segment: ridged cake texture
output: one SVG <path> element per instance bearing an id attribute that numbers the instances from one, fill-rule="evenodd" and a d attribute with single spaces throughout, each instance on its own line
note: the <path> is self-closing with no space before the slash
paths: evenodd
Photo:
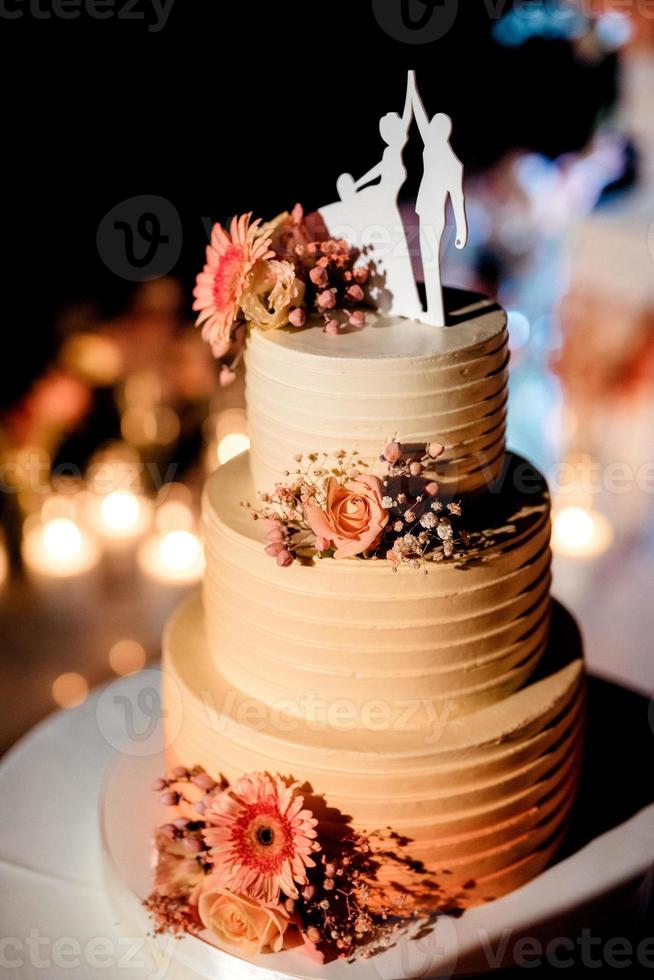
<path id="1" fill-rule="evenodd" d="M 224 677 L 209 654 L 201 602 L 195 597 L 180 610 L 167 629 L 164 645 L 164 699 L 166 707 L 167 754 L 171 766 L 198 764 L 231 780 L 251 770 L 291 774 L 324 798 L 337 819 L 345 818 L 358 830 L 376 831 L 389 827 L 407 840 L 406 851 L 412 862 L 425 865 L 425 905 L 456 903 L 460 908 L 495 898 L 528 881 L 548 863 L 560 845 L 575 797 L 581 760 L 584 690 L 579 638 L 571 619 L 557 606 L 552 641 L 537 673 L 518 691 L 462 718 L 418 722 L 409 714 L 393 723 L 375 713 L 361 715 L 348 728 L 315 718 L 287 715 L 284 703 L 265 704 L 235 688 Z M 393 864 L 382 873 L 402 883 L 402 868 Z"/>
<path id="2" fill-rule="evenodd" d="M 332 336 L 323 331 L 321 319 L 300 330 L 252 331 L 246 355 L 246 391 L 251 439 L 251 466 L 255 490 L 266 491 L 296 467 L 295 458 L 299 453 L 325 452 L 332 454 L 343 448 L 356 448 L 365 462 L 374 467 L 385 441 L 395 433 L 407 443 L 424 443 L 437 437 L 446 447 L 437 469 L 443 493 L 450 496 L 477 491 L 490 485 L 501 469 L 505 445 L 505 426 L 508 391 L 508 339 L 506 313 L 496 304 L 465 291 L 449 291 L 446 295 L 452 325 L 439 329 L 416 321 L 370 315 L 366 328 Z"/>
<path id="3" fill-rule="evenodd" d="M 307 783 L 333 810 L 333 818 L 370 831 L 389 827 L 403 838 L 413 867 L 424 867 L 424 905 L 468 905 L 495 898 L 530 880 L 552 859 L 566 830 L 579 780 L 584 711 L 584 673 L 579 635 L 570 616 L 550 599 L 549 497 L 544 479 L 523 460 L 505 451 L 504 432 L 508 379 L 506 315 L 496 304 L 458 291 L 445 295 L 451 325 L 441 329 L 405 320 L 371 317 L 366 328 L 332 338 L 315 323 L 302 330 L 252 331 L 247 352 L 247 394 L 252 451 L 220 468 L 206 483 L 203 505 L 207 565 L 202 602 L 195 596 L 172 618 L 164 642 L 164 691 L 168 756 L 171 764 L 200 765 L 231 780 L 251 771 L 278 773 Z M 373 469 L 386 439 L 394 435 L 406 442 L 442 441 L 446 449 L 438 464 L 442 495 L 463 497 L 463 525 L 471 536 L 465 555 L 394 572 L 387 560 L 317 558 L 282 568 L 264 552 L 264 529 L 244 505 L 295 469 L 297 454 L 357 449 Z M 379 874 L 401 884 L 402 870 L 392 861 Z"/>
<path id="4" fill-rule="evenodd" d="M 300 715 L 307 710 L 307 697 L 314 697 L 315 709 L 339 724 L 335 703 L 344 699 L 356 706 L 381 698 L 399 714 L 406 699 L 449 717 L 465 714 L 514 691 L 527 679 L 545 650 L 549 627 L 549 504 L 542 480 L 527 495 L 507 490 L 495 503 L 500 505 L 495 526 L 487 521 L 477 534 L 478 544 L 460 561 L 425 564 L 425 572 L 402 568 L 394 574 L 386 561 L 318 560 L 311 564 L 296 563 L 282 571 L 264 552 L 264 529 L 239 502 L 253 497 L 246 454 L 220 470 L 208 481 L 204 501 L 207 566 L 204 589 L 209 649 L 217 669 L 237 689 L 269 705 L 284 702 L 289 714 Z M 506 477 L 509 487 L 520 461 L 513 460 Z"/>

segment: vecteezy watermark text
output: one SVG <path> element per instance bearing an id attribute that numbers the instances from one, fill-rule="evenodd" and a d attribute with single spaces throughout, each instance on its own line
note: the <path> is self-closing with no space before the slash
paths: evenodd
<path id="1" fill-rule="evenodd" d="M 120 21 L 145 24 L 149 32 L 158 33 L 166 26 L 175 0 L 0 0 L 0 19 L 9 20 L 19 20 L 25 17 L 40 21 L 61 20 L 75 20 L 81 17 L 99 21 L 113 19 Z"/>
<path id="2" fill-rule="evenodd" d="M 409 732 L 422 733 L 424 745 L 435 745 L 442 736 L 455 705 L 454 700 L 444 700 L 441 704 L 430 699 L 397 698 L 393 699 L 371 698 L 360 701 L 343 697 L 325 698 L 316 692 L 307 691 L 294 697 L 283 697 L 266 704 L 253 698 L 242 697 L 233 689 L 226 692 L 222 699 L 216 699 L 211 691 L 200 692 L 205 714 L 205 725 L 216 734 L 228 728 L 230 718 L 240 726 L 256 731 L 263 731 L 269 728 L 286 735 L 303 729 L 314 732 L 330 731 L 334 729 L 352 732 Z"/>
<path id="3" fill-rule="evenodd" d="M 94 971 L 103 971 L 105 976 L 128 975 L 137 971 L 139 976 L 152 980 L 164 980 L 168 973 L 174 954 L 176 940 L 172 936 L 161 939 L 155 944 L 149 943 L 142 937 L 120 937 L 116 939 L 105 936 L 95 936 L 84 942 L 73 936 L 44 936 L 38 928 L 32 928 L 25 936 L 3 936 L 0 940 L 0 970 L 17 971 L 27 967 L 37 970 L 48 971 L 79 970 L 83 965 Z"/>
<path id="4" fill-rule="evenodd" d="M 647 968 L 654 968 L 654 938 L 646 937 L 636 945 L 626 938 L 617 936 L 606 938 L 596 935 L 588 928 L 583 928 L 577 936 L 557 936 L 545 942 L 536 937 L 520 936 L 514 939 L 510 930 L 505 930 L 494 944 L 486 930 L 479 930 L 478 937 L 490 969 L 496 969 L 501 966 L 515 966 L 524 970 L 547 966 L 564 969 L 580 965 L 587 969 L 595 969 L 603 966 L 616 969 L 637 965 Z"/>
<path id="5" fill-rule="evenodd" d="M 637 466 L 622 460 L 600 462 L 587 455 L 581 455 L 577 459 L 554 464 L 544 475 L 554 497 L 561 498 L 583 492 L 592 496 L 602 494 L 623 496 L 631 493 L 654 494 L 654 460 L 644 460 Z M 10 456 L 0 459 L 0 493 L 15 494 L 26 491 L 46 496 L 54 490 L 60 492 L 75 492 L 75 481 L 80 481 L 84 475 L 78 464 L 61 461 L 52 469 L 48 457 L 36 450 L 22 455 L 19 460 Z M 122 467 L 118 464 L 110 466 L 102 462 L 91 464 L 86 471 L 86 479 L 98 492 L 107 493 L 116 490 L 129 490 L 140 485 L 143 478 L 159 492 L 172 481 L 178 468 L 178 463 L 170 462 L 165 469 L 149 461 Z M 543 485 L 543 477 L 526 461 L 516 466 L 514 471 L 503 471 L 499 478 L 489 465 L 485 454 L 481 452 L 470 456 L 471 466 L 475 458 L 486 478 L 487 486 L 498 492 L 509 486 L 523 495 L 539 493 Z"/>
<path id="6" fill-rule="evenodd" d="M 177 462 L 171 462 L 164 468 L 153 461 L 131 463 L 122 467 L 121 463 L 109 464 L 103 462 L 91 463 L 84 472 L 78 464 L 61 461 L 52 468 L 49 457 L 36 450 L 24 454 L 19 458 L 0 458 L 0 493 L 17 494 L 27 491 L 45 497 L 54 492 L 75 494 L 84 476 L 98 494 L 105 494 L 116 491 L 134 491 L 145 483 L 151 485 L 160 495 L 160 501 L 173 480 L 178 468 Z"/>

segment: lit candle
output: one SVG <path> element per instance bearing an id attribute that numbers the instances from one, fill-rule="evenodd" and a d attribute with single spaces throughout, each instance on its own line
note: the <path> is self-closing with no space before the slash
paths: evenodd
<path id="1" fill-rule="evenodd" d="M 94 496 L 90 503 L 90 521 L 103 538 L 115 543 L 128 542 L 132 541 L 146 531 L 150 523 L 151 511 L 151 504 L 145 497 L 127 490 L 115 490 L 103 496 Z"/>
<path id="2" fill-rule="evenodd" d="M 170 585 L 186 585 L 196 583 L 201 577 L 204 570 L 204 557 L 202 545 L 198 536 L 190 530 L 173 530 L 152 536 L 145 540 L 139 550 L 139 564 L 148 577 L 159 583 Z"/>
<path id="3" fill-rule="evenodd" d="M 67 578 L 81 575 L 89 571 L 97 565 L 100 555 L 100 551 L 94 539 L 88 534 L 71 518 L 58 516 L 45 521 L 26 526 L 23 540 L 22 551 L 24 561 L 27 568 L 39 574 L 56 578 Z"/>

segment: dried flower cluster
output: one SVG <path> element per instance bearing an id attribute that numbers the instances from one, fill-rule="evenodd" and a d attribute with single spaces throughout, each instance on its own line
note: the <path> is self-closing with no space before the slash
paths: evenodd
<path id="1" fill-rule="evenodd" d="M 197 321 L 216 358 L 225 361 L 221 375 L 223 385 L 233 379 L 234 367 L 242 355 L 248 326 L 271 329 L 287 326 L 302 327 L 312 311 L 324 317 L 324 331 L 336 335 L 346 326 L 358 328 L 365 324 L 365 287 L 369 277 L 369 267 L 361 262 L 361 253 L 343 240 L 331 240 L 319 215 L 305 215 L 299 203 L 291 212 L 284 212 L 268 223 L 252 222 L 250 213 L 233 219 L 229 232 L 219 224 L 214 225 L 204 267 L 196 282 L 193 308 L 198 314 Z"/>
<path id="2" fill-rule="evenodd" d="M 156 856 L 155 889 L 144 904 L 152 916 L 156 932 L 197 933 L 205 929 L 222 941 L 251 953 L 303 946 L 306 952 L 318 959 L 350 956 L 360 950 L 368 956 L 372 947 L 383 946 L 400 923 L 414 916 L 402 900 L 390 899 L 375 880 L 379 863 L 372 846 L 377 836 L 359 833 L 346 826 L 339 830 L 323 828 L 305 801 L 298 783 L 258 772 L 245 776 L 232 785 L 214 780 L 200 767 L 177 767 L 168 778 L 157 780 L 153 787 L 162 804 L 175 810 L 172 820 L 158 828 L 155 837 Z"/>
<path id="3" fill-rule="evenodd" d="M 326 454 L 297 455 L 297 471 L 288 474 L 288 482 L 277 484 L 273 492 L 260 495 L 260 505 L 254 508 L 245 500 L 243 506 L 250 508 L 253 518 L 265 520 L 267 526 L 265 551 L 283 568 L 297 560 L 333 557 L 338 559 L 353 557 L 388 560 L 395 571 L 401 565 L 425 568 L 424 561 L 460 557 L 468 544 L 468 535 L 456 525 L 462 513 L 459 502 L 444 503 L 438 498 L 439 486 L 430 470 L 445 450 L 436 440 L 426 445 L 404 445 L 391 439 L 380 457 L 388 471 L 382 478 L 371 474 L 357 452 L 340 451 L 332 462 Z"/>

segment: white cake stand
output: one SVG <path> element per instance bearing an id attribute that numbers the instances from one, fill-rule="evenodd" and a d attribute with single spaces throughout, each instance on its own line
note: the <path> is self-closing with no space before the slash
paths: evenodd
<path id="1" fill-rule="evenodd" d="M 649 805 L 632 817 L 553 865 L 536 879 L 508 896 L 469 911 L 457 918 L 440 917 L 430 932 L 418 940 L 401 935 L 395 946 L 368 960 L 338 961 L 322 966 L 314 964 L 297 951 L 245 958 L 237 950 L 217 947 L 206 935 L 175 940 L 168 936 L 153 938 L 151 945 L 162 964 L 175 962 L 167 977 L 189 978 L 276 980 L 289 977 L 334 980 L 399 980 L 406 978 L 432 978 L 484 972 L 516 964 L 517 943 L 529 936 L 546 951 L 544 959 L 569 956 L 571 946 L 585 930 L 606 920 L 617 908 L 635 918 L 641 913 L 650 898 L 654 860 L 654 805 Z M 153 828 L 165 821 L 165 812 L 149 786 L 165 769 L 161 753 L 151 744 L 145 754 L 119 753 L 107 776 L 101 806 L 103 850 L 106 887 L 121 926 L 134 934 L 147 934 L 152 927 L 141 903 L 151 890 L 150 844 Z"/>

